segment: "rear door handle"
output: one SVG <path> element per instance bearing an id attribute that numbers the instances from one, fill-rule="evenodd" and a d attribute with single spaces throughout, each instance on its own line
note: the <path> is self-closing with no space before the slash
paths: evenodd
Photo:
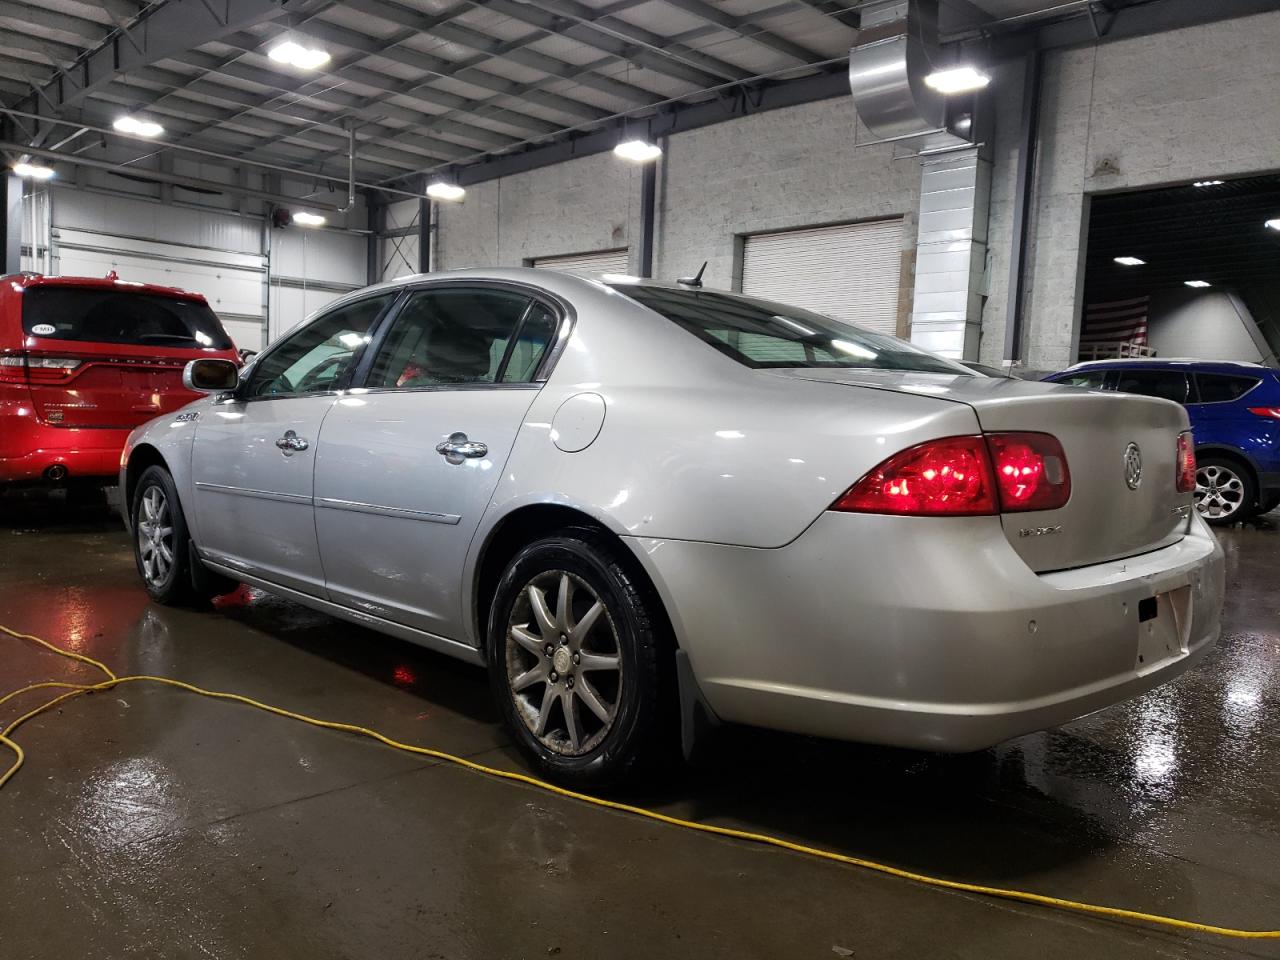
<path id="1" fill-rule="evenodd" d="M 485 457 L 489 450 L 485 443 L 469 440 L 466 434 L 461 432 L 455 432 L 436 446 L 436 452 L 444 456 L 450 464 L 461 464 L 465 459 Z"/>
<path id="2" fill-rule="evenodd" d="M 295 431 L 289 429 L 282 438 L 276 439 L 275 444 L 286 456 L 291 456 L 294 452 L 298 452 L 307 450 L 309 446 L 308 441 L 297 436 Z"/>

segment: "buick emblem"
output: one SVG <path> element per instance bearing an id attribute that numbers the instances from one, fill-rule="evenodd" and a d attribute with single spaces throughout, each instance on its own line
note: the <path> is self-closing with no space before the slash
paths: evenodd
<path id="1" fill-rule="evenodd" d="M 1124 462 L 1125 482 L 1129 489 L 1135 490 L 1140 486 L 1142 475 L 1142 457 L 1138 444 L 1130 442 L 1127 447 L 1124 456 Z"/>

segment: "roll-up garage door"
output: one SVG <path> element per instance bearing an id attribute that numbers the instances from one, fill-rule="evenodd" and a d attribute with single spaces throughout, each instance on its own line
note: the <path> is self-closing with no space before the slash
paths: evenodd
<path id="1" fill-rule="evenodd" d="M 261 350 L 263 343 L 263 309 L 266 262 L 263 256 L 169 243 L 161 243 L 64 228 L 53 230 L 53 254 L 54 272 L 64 276 L 102 277 L 115 270 L 120 280 L 176 287 L 204 295 L 234 342 L 241 349 Z"/>
<path id="2" fill-rule="evenodd" d="M 626 274 L 628 270 L 628 248 L 617 249 L 579 254 L 538 258 L 531 261 L 533 267 L 558 270 L 583 276 L 597 276 L 603 273 Z"/>
<path id="3" fill-rule="evenodd" d="M 894 219 L 751 235 L 744 239 L 742 290 L 747 295 L 788 303 L 880 332 L 895 334 L 898 317 L 903 221 Z"/>

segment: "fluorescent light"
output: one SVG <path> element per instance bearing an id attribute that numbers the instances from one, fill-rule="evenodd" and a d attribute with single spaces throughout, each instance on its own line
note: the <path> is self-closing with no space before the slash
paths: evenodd
<path id="1" fill-rule="evenodd" d="M 319 48 L 311 48 L 305 47 L 293 41 L 286 41 L 270 49 L 268 53 L 269 58 L 276 62 L 292 66 L 304 70 L 315 70 L 327 63 L 331 58 L 329 53 Z"/>
<path id="2" fill-rule="evenodd" d="M 990 76 L 968 65 L 950 69 L 937 71 L 924 77 L 927 86 L 945 95 L 975 91 L 986 87 L 990 81 Z"/>
<path id="3" fill-rule="evenodd" d="M 1145 265 L 1145 261 L 1136 257 L 1128 256 L 1120 256 L 1114 258 L 1114 262 L 1121 265 L 1132 266 Z"/>
<path id="4" fill-rule="evenodd" d="M 1211 179 L 1194 182 L 1193 186 L 1201 188 L 1222 185 L 1225 181 L 1218 179 Z"/>
<path id="5" fill-rule="evenodd" d="M 292 214 L 291 219 L 293 223 L 303 226 L 323 226 L 327 221 L 326 217 L 308 212 L 297 212 Z"/>
<path id="6" fill-rule="evenodd" d="M 1280 218 L 1265 220 L 1264 227 L 1279 231 L 1280 231 Z"/>
<path id="7" fill-rule="evenodd" d="M 877 352 L 873 351 L 854 343 L 840 339 L 833 339 L 829 342 L 831 346 L 843 352 L 863 359 L 874 360 L 878 356 Z"/>
<path id="8" fill-rule="evenodd" d="M 614 149 L 614 154 L 619 157 L 637 163 L 646 163 L 657 159 L 662 153 L 661 147 L 643 140 L 635 139 L 619 143 Z"/>
<path id="9" fill-rule="evenodd" d="M 1183 282 L 1186 286 L 1194 288 L 1206 288 L 1212 286 L 1209 282 L 1201 280 L 1189 280 Z"/>
<path id="10" fill-rule="evenodd" d="M 164 131 L 163 126 L 152 121 L 146 121 L 130 115 L 124 115 L 116 119 L 113 123 L 113 128 L 119 132 L 142 137 L 153 138 L 161 135 Z"/>
<path id="11" fill-rule="evenodd" d="M 37 162 L 18 162 L 11 168 L 17 176 L 41 180 L 48 180 L 54 176 L 54 170 Z"/>
<path id="12" fill-rule="evenodd" d="M 455 184 L 449 183 L 443 180 L 436 180 L 427 186 L 426 191 L 427 196 L 433 199 L 452 202 L 460 201 L 465 195 L 465 189 Z"/>

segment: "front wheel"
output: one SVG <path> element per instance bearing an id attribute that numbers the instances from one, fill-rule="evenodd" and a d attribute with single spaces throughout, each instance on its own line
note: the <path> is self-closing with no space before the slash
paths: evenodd
<path id="1" fill-rule="evenodd" d="M 650 587 L 636 579 L 607 538 L 588 530 L 572 530 L 531 543 L 510 562 L 497 588 L 489 617 L 488 660 L 495 698 L 518 744 L 545 776 L 576 786 L 598 786 L 623 780 L 649 767 L 666 752 L 671 712 L 668 704 L 670 651 L 657 598 Z"/>
<path id="2" fill-rule="evenodd" d="M 1256 489 L 1252 475 L 1236 461 L 1224 457 L 1206 456 L 1198 461 L 1194 497 L 1196 509 L 1207 522 L 1213 525 L 1227 525 L 1246 519 L 1253 511 L 1257 496 Z"/>
<path id="3" fill-rule="evenodd" d="M 192 571 L 193 554 L 184 516 L 171 475 L 162 466 L 150 466 L 141 476 L 135 489 L 131 510 L 135 559 L 148 594 L 156 601 L 168 605 L 190 605 L 229 592 L 236 585 L 204 569 Z"/>

